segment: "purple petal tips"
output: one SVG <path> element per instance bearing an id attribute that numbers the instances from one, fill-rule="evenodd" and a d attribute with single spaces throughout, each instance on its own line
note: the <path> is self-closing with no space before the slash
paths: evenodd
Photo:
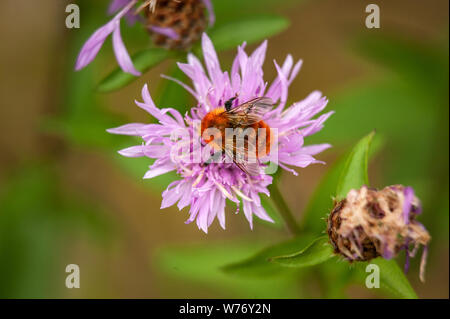
<path id="1" fill-rule="evenodd" d="M 215 16 L 212 3 L 211 0 L 203 0 L 203 2 L 208 11 L 209 17 L 209 26 L 213 26 L 215 22 Z"/>
<path id="2" fill-rule="evenodd" d="M 83 68 L 93 61 L 98 53 L 107 37 L 113 32 L 116 27 L 115 21 L 110 21 L 110 22 L 96 30 L 92 35 L 85 43 L 82 48 L 78 56 L 76 63 L 75 69 L 79 70 Z"/>
<path id="3" fill-rule="evenodd" d="M 411 211 L 412 203 L 414 196 L 414 189 L 413 191 L 412 187 L 405 187 L 403 193 L 404 195 L 403 212 L 404 223 L 407 224 L 409 223 L 409 215 Z"/>
<path id="4" fill-rule="evenodd" d="M 175 40 L 177 40 L 180 38 L 178 34 L 171 28 L 165 27 L 151 26 L 147 27 L 152 31 L 156 33 L 161 34 Z"/>
<path id="5" fill-rule="evenodd" d="M 409 242 L 409 238 L 406 239 L 405 248 L 405 258 L 404 273 L 408 273 L 410 265 L 410 259 Z"/>
<path id="6" fill-rule="evenodd" d="M 112 0 L 109 5 L 108 8 L 107 12 L 110 16 L 111 15 L 123 8 L 133 0 Z"/>
<path id="7" fill-rule="evenodd" d="M 136 70 L 126 49 L 120 34 L 120 25 L 118 20 L 117 26 L 114 30 L 113 35 L 113 46 L 115 55 L 118 62 L 123 71 L 132 74 L 139 77 L 142 73 Z"/>
<path id="8" fill-rule="evenodd" d="M 134 75 L 139 76 L 141 73 L 135 69 L 122 40 L 120 33 L 120 19 L 131 10 L 138 0 L 129 0 L 123 8 L 113 19 L 103 26 L 96 30 L 92 36 L 87 40 L 80 51 L 76 61 L 75 70 L 79 70 L 83 68 L 93 61 L 101 48 L 107 37 L 113 32 L 113 45 L 116 58 L 123 71 Z M 114 11 L 121 7 L 126 2 L 116 2 L 111 4 L 110 10 Z"/>

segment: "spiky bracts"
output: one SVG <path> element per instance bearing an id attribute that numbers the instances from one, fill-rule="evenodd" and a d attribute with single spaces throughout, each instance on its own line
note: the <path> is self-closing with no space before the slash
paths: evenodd
<path id="1" fill-rule="evenodd" d="M 431 238 L 424 226 L 416 220 L 416 216 L 421 213 L 420 201 L 414 195 L 412 188 L 399 185 L 385 187 L 381 190 L 372 189 L 365 186 L 358 190 L 352 190 L 348 193 L 346 198 L 336 203 L 328 218 L 327 232 L 335 253 L 341 255 L 349 261 L 367 261 L 379 256 L 388 259 L 395 257 L 401 250 L 405 250 L 407 259 L 405 271 L 409 268 L 409 258 L 414 256 L 420 245 L 424 246 L 421 265 L 421 280 L 424 281 L 424 274 L 428 243 Z"/>
<path id="2" fill-rule="evenodd" d="M 206 7 L 202 0 L 158 0 L 153 8 L 149 6 L 146 10 L 147 27 L 151 34 L 153 41 L 156 45 L 170 49 L 179 49 L 183 50 L 188 48 L 199 39 L 206 28 L 208 24 L 207 18 L 205 12 Z"/>

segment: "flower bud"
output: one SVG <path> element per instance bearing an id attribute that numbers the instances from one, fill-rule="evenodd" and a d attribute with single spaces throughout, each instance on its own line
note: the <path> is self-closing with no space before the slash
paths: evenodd
<path id="1" fill-rule="evenodd" d="M 420 278 L 423 282 L 428 243 L 431 238 L 424 226 L 415 219 L 421 212 L 420 200 L 415 196 L 412 188 L 399 185 L 385 187 L 381 190 L 372 189 L 365 186 L 358 190 L 350 190 L 345 199 L 337 203 L 328 218 L 327 232 L 335 253 L 341 255 L 351 262 L 356 261 L 367 261 L 380 256 L 386 259 L 394 258 L 401 250 L 405 250 L 406 254 L 405 272 L 409 267 L 409 258 L 414 256 L 420 245 L 424 245 L 420 270 Z"/>
<path id="2" fill-rule="evenodd" d="M 206 28 L 208 23 L 205 11 L 206 7 L 202 0 L 182 0 L 178 1 L 170 0 L 158 0 L 154 6 L 146 8 L 147 26 L 152 36 L 153 42 L 158 46 L 170 49 L 188 49 L 195 42 L 200 39 L 201 35 Z"/>

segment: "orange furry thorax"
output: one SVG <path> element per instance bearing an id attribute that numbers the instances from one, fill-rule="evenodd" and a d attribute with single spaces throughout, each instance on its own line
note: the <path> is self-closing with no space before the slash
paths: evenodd
<path id="1" fill-rule="evenodd" d="M 225 146 L 225 128 L 240 128 L 245 129 L 250 128 L 254 129 L 254 133 L 244 138 L 255 141 L 257 157 L 268 155 L 270 151 L 270 144 L 271 130 L 268 124 L 262 121 L 249 125 L 236 125 L 228 118 L 227 113 L 222 106 L 211 111 L 205 115 L 201 122 L 201 134 L 202 138 L 205 143 L 215 145 L 214 140 L 222 139 L 222 146 Z M 221 134 L 215 134 L 208 137 L 203 136 L 204 131 L 209 128 L 215 128 L 219 130 Z M 266 129 L 266 138 L 260 138 L 259 129 Z M 265 150 L 261 153 L 258 153 L 258 150 Z M 245 145 L 248 145 L 247 141 Z"/>

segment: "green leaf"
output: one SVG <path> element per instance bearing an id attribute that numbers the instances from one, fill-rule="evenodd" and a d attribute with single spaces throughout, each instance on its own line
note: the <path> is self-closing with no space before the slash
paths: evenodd
<path id="1" fill-rule="evenodd" d="M 328 241 L 328 236 L 324 236 L 318 238 L 306 247 L 301 250 L 297 252 L 292 254 L 274 257 L 270 258 L 269 261 L 274 262 L 287 267 L 291 267 L 300 268 L 304 267 L 313 266 L 322 263 L 331 258 L 335 256 L 332 248 Z"/>
<path id="2" fill-rule="evenodd" d="M 333 163 L 328 170 L 311 197 L 309 202 L 303 214 L 304 217 L 301 223 L 301 228 L 309 232 L 319 233 L 325 228 L 326 224 L 324 219 L 333 207 L 332 193 L 334 195 L 340 174 L 344 166 L 346 157 L 342 156 Z"/>
<path id="3" fill-rule="evenodd" d="M 315 272 L 319 275 L 320 281 L 319 283 L 322 288 L 323 294 L 321 297 L 328 299 L 341 299 L 349 297 L 347 289 L 346 289 L 349 285 L 349 283 L 354 282 L 355 273 L 355 269 L 346 262 L 344 262 L 340 257 L 330 259 L 314 268 L 314 272 Z"/>
<path id="4" fill-rule="evenodd" d="M 379 63 L 400 75 L 404 81 L 412 82 L 413 81 L 422 86 L 426 86 L 428 90 L 435 92 L 445 88 L 440 84 L 448 83 L 448 52 L 440 47 L 430 46 L 429 43 L 424 43 L 414 40 L 409 39 L 399 35 L 386 33 L 380 33 L 369 37 L 365 35 L 358 37 L 355 43 L 355 49 L 375 62 Z M 447 77 L 443 77 L 446 71 Z M 440 82 L 435 80 L 441 78 Z"/>
<path id="5" fill-rule="evenodd" d="M 332 194 L 335 194 L 339 180 L 349 157 L 353 150 L 350 150 L 339 157 L 335 162 L 331 164 L 328 170 L 311 197 L 306 209 L 303 214 L 304 218 L 301 224 L 301 228 L 309 232 L 317 233 L 323 231 L 325 224 L 324 218 L 331 210 L 333 206 Z M 373 156 L 379 152 L 384 144 L 384 139 L 377 135 L 377 138 L 371 143 L 370 156 Z"/>
<path id="6" fill-rule="evenodd" d="M 286 18 L 279 16 L 269 16 L 259 15 L 252 17 L 247 17 L 243 19 L 226 23 L 214 28 L 209 32 L 209 36 L 214 44 L 216 50 L 219 51 L 235 48 L 237 45 L 241 45 L 245 41 L 249 44 L 259 41 L 274 35 L 288 28 L 289 22 Z"/>
<path id="7" fill-rule="evenodd" d="M 395 260 L 387 260 L 383 258 L 379 257 L 370 261 L 371 262 L 358 263 L 358 268 L 360 271 L 362 276 L 365 280 L 370 273 L 365 271 L 368 264 L 374 264 L 378 266 L 380 270 L 380 288 L 392 295 L 399 298 L 416 299 L 417 295 L 406 277 L 403 272 L 398 265 Z"/>
<path id="8" fill-rule="evenodd" d="M 297 284 L 298 272 L 291 272 L 285 276 L 270 277 L 266 276 L 260 277 L 235 277 L 221 271 L 221 266 L 227 263 L 243 259 L 254 251 L 261 247 L 261 243 L 257 243 L 254 237 L 250 240 L 246 240 L 219 242 L 210 241 L 197 244 L 189 244 L 165 246 L 160 248 L 151 255 L 152 266 L 159 270 L 158 280 L 155 284 L 160 286 L 164 293 L 164 297 L 171 298 L 181 298 L 187 295 L 193 298 L 203 298 L 207 297 L 226 298 L 299 298 L 299 288 Z"/>
<path id="9" fill-rule="evenodd" d="M 368 157 L 370 145 L 372 140 L 375 133 L 372 132 L 360 140 L 358 143 L 353 149 L 349 157 L 346 162 L 343 170 L 340 176 L 338 183 L 336 192 L 336 196 L 338 200 L 344 198 L 351 189 L 358 189 L 364 185 L 368 185 Z"/>
<path id="10" fill-rule="evenodd" d="M 160 48 L 151 48 L 134 54 L 131 58 L 136 69 L 143 73 L 144 73 L 161 62 L 167 58 L 171 56 L 170 51 Z M 97 88 L 98 91 L 103 92 L 108 92 L 116 90 L 121 88 L 125 86 L 133 81 L 138 78 L 131 74 L 124 72 L 121 68 L 117 68 L 105 78 L 101 81 Z"/>
<path id="11" fill-rule="evenodd" d="M 269 259 L 275 256 L 279 256 L 294 253 L 306 247 L 314 237 L 309 234 L 305 234 L 300 237 L 297 237 L 266 248 L 257 253 L 252 256 L 237 262 L 222 267 L 222 270 L 226 273 L 244 277 L 252 277 L 263 278 L 283 274 L 289 269 L 278 264 L 269 261 Z"/>

